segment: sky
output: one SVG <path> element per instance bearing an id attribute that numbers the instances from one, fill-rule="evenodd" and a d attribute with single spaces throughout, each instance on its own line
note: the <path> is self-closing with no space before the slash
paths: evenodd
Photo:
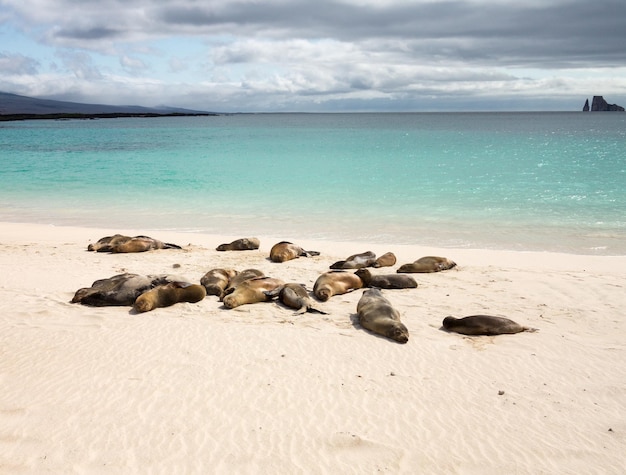
<path id="1" fill-rule="evenodd" d="M 610 103 L 626 106 L 626 0 L 151 0 L 0 0 L 0 91 L 58 100 L 116 105 L 169 106 L 216 112 L 507 111 L 581 110 L 585 100 L 601 94 Z"/>

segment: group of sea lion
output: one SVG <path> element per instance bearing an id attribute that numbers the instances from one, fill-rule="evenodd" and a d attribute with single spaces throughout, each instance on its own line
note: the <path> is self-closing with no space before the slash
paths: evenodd
<path id="1" fill-rule="evenodd" d="M 234 269 L 217 268 L 209 271 L 202 277 L 199 284 L 190 283 L 179 277 L 168 275 L 141 275 L 126 273 L 95 281 L 91 287 L 78 289 L 71 302 L 92 306 L 131 305 L 137 314 L 183 302 L 198 303 L 208 295 L 216 295 L 228 310 L 242 305 L 270 301 L 276 298 L 284 305 L 296 310 L 295 315 L 307 312 L 327 314 L 316 306 L 304 284 L 289 282 L 266 276 L 258 269 L 246 269 L 240 272 Z M 331 270 L 320 274 L 316 280 L 312 292 L 316 300 L 324 302 L 332 297 L 366 287 L 357 305 L 357 314 L 360 325 L 367 330 L 401 343 L 408 343 L 409 331 L 401 321 L 399 312 L 382 293 L 381 289 L 410 289 L 419 286 L 413 277 L 400 274 L 438 272 L 454 268 L 457 264 L 448 258 L 436 256 L 425 256 L 412 263 L 400 265 L 395 274 L 374 275 L 367 267 L 393 266 L 396 262 L 395 254 L 388 252 L 377 258 L 373 252 L 366 251 L 330 265 Z M 536 329 L 523 326 L 507 318 L 487 315 L 474 315 L 462 318 L 445 317 L 441 325 L 444 330 L 469 335 L 493 335 L 517 333 Z M 155 249 L 182 249 L 178 245 L 166 243 L 146 236 L 129 237 L 118 234 L 105 237 L 88 246 L 89 251 L 120 253 L 125 252 L 142 252 Z M 300 257 L 320 256 L 318 251 L 308 251 L 290 242 L 282 241 L 271 247 L 269 260 L 280 263 Z M 238 251 L 259 249 L 260 241 L 256 238 L 242 238 L 216 247 L 216 251 Z M 354 273 L 345 269 L 358 269 Z"/>

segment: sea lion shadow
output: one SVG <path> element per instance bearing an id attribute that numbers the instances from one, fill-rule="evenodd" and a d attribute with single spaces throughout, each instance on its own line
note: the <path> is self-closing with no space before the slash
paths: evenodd
<path id="1" fill-rule="evenodd" d="M 380 339 L 387 341 L 391 341 L 400 344 L 404 344 L 402 343 L 382 335 L 378 334 L 367 329 L 362 326 L 359 321 L 358 313 L 351 313 L 349 317 L 351 321 L 352 326 L 357 330 L 363 331 L 368 334 Z"/>

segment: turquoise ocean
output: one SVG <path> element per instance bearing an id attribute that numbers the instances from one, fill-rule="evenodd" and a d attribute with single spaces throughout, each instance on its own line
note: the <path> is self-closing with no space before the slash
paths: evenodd
<path id="1" fill-rule="evenodd" d="M 0 122 L 0 221 L 141 230 L 158 237 L 158 229 L 235 236 L 270 235 L 289 240 L 312 239 L 467 248 L 556 251 L 583 254 L 609 255 L 626 254 L 626 113 L 469 113 L 241 114 L 200 117 L 138 118 L 84 120 Z"/>

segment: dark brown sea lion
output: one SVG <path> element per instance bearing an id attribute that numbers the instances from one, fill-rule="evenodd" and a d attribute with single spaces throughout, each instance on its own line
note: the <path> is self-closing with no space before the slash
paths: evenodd
<path id="1" fill-rule="evenodd" d="M 355 274 L 360 277 L 363 282 L 364 287 L 372 287 L 386 289 L 393 289 L 416 288 L 418 285 L 414 278 L 408 275 L 397 274 L 377 275 L 371 273 L 370 270 L 364 268 L 356 271 Z"/>
<path id="2" fill-rule="evenodd" d="M 92 306 L 132 306 L 139 295 L 157 286 L 181 279 L 166 275 L 141 275 L 128 273 L 124 273 L 105 279 L 101 279 L 94 282 L 91 287 L 77 290 L 71 302 Z"/>
<path id="3" fill-rule="evenodd" d="M 233 277 L 229 281 L 228 285 L 224 291 L 222 295 L 222 301 L 224 296 L 228 294 L 233 292 L 236 287 L 245 281 L 249 280 L 254 278 L 265 277 L 265 275 L 261 270 L 255 269 L 246 269 L 240 272 L 239 272 Z"/>
<path id="4" fill-rule="evenodd" d="M 392 252 L 388 252 L 377 258 L 375 262 L 371 266 L 375 268 L 384 267 L 388 267 L 392 266 L 396 264 L 396 256 Z"/>
<path id="5" fill-rule="evenodd" d="M 133 237 L 117 234 L 113 236 L 103 237 L 96 242 L 88 245 L 88 251 L 119 253 L 124 253 L 143 252 L 156 249 L 182 249 L 177 244 L 165 243 L 156 239 L 146 236 L 137 236 Z"/>
<path id="6" fill-rule="evenodd" d="M 537 331 L 537 329 L 523 326 L 510 319 L 503 317 L 484 315 L 473 315 L 461 318 L 457 318 L 450 316 L 444 318 L 442 324 L 446 330 L 467 335 L 489 335 L 512 334 L 526 331 L 531 332 Z"/>
<path id="7" fill-rule="evenodd" d="M 427 256 L 419 259 L 412 263 L 403 265 L 397 269 L 397 273 L 428 273 L 437 272 L 450 269 L 456 266 L 456 263 L 444 257 L 432 256 Z"/>
<path id="8" fill-rule="evenodd" d="M 202 277 L 200 282 L 205 288 L 208 295 L 214 295 L 222 298 L 225 290 L 228 286 L 230 281 L 239 273 L 233 269 L 227 269 L 219 268 L 217 269 L 213 269 L 209 271 Z"/>
<path id="9" fill-rule="evenodd" d="M 358 289 L 363 287 L 363 283 L 359 277 L 355 274 L 350 272 L 338 270 L 333 270 L 321 274 L 317 279 L 314 285 L 313 292 L 315 297 L 321 301 L 327 301 L 331 296 L 336 295 L 344 294 L 352 290 Z"/>
<path id="10" fill-rule="evenodd" d="M 382 294 L 380 290 L 372 288 L 364 291 L 357 305 L 357 312 L 360 324 L 365 328 L 375 333 L 386 337 L 401 343 L 407 343 L 409 338 L 409 333 L 407 328 L 401 321 L 399 313 Z"/>
<path id="11" fill-rule="evenodd" d="M 255 237 L 250 238 L 243 238 L 235 240 L 230 243 L 224 244 L 219 245 L 216 249 L 218 251 L 233 251 L 250 250 L 254 250 L 259 249 L 260 244 L 260 240 Z"/>
<path id="12" fill-rule="evenodd" d="M 176 281 L 161 285 L 145 292 L 138 296 L 133 305 L 134 310 L 141 313 L 150 311 L 157 308 L 167 307 L 182 302 L 196 303 L 204 299 L 207 294 L 204 285 Z"/>
<path id="13" fill-rule="evenodd" d="M 307 257 L 320 255 L 319 251 L 307 251 L 300 247 L 292 243 L 286 241 L 282 241 L 273 246 L 270 251 L 270 261 L 281 263 L 299 257 Z"/>
<path id="14" fill-rule="evenodd" d="M 376 255 L 371 251 L 367 251 L 362 253 L 349 256 L 347 259 L 335 262 L 329 267 L 332 269 L 357 269 L 372 266 L 376 261 Z"/>
<path id="15" fill-rule="evenodd" d="M 224 306 L 230 309 L 237 307 L 241 305 L 267 301 L 271 300 L 266 294 L 267 291 L 271 291 L 280 286 L 284 285 L 284 281 L 269 277 L 260 277 L 247 280 L 236 286 L 232 292 L 224 296 L 223 300 Z"/>
<path id="16" fill-rule="evenodd" d="M 294 314 L 301 314 L 307 312 L 325 314 L 327 313 L 315 307 L 313 302 L 308 292 L 303 284 L 295 283 L 288 283 L 271 291 L 264 292 L 270 298 L 278 297 L 283 304 L 289 307 L 297 310 Z"/>

